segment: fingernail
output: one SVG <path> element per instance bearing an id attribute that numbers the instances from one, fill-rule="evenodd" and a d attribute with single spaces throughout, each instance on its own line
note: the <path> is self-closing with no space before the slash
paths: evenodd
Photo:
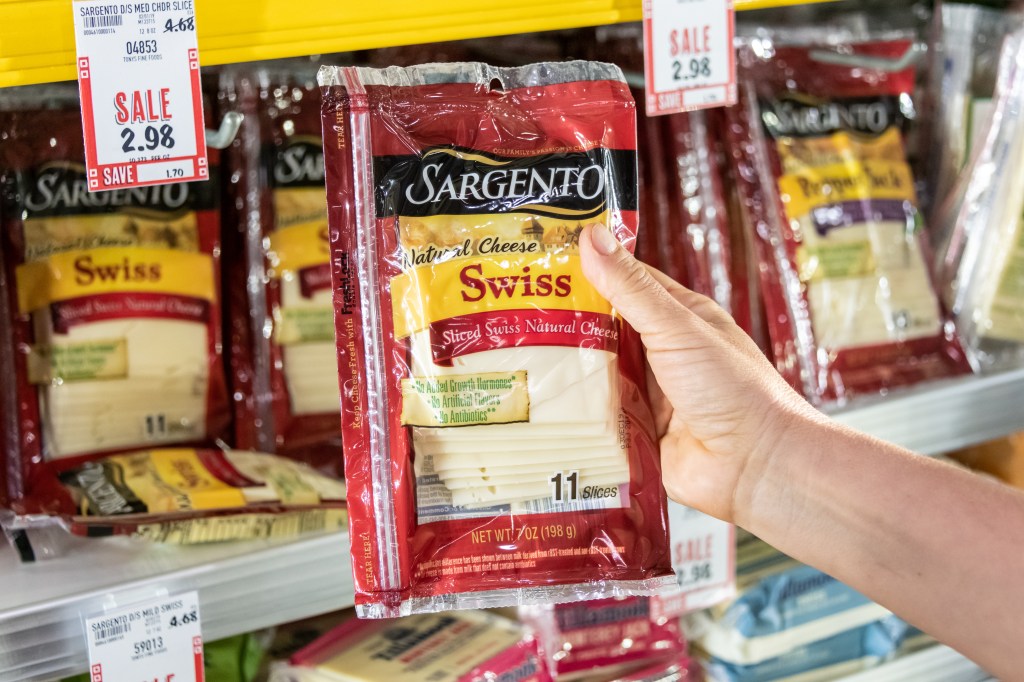
<path id="1" fill-rule="evenodd" d="M 610 230 L 604 227 L 594 226 L 591 231 L 591 238 L 596 251 L 603 255 L 612 255 L 618 247 L 618 242 Z"/>

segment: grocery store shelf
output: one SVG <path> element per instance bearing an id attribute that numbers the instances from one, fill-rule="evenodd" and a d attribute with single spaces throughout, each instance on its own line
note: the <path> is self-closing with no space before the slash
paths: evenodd
<path id="1" fill-rule="evenodd" d="M 151 545 L 125 539 L 81 540 L 64 557 L 21 566 L 7 544 L 0 546 L 0 572 L 3 588 L 0 592 L 0 680 L 48 680 L 87 670 L 87 651 L 82 619 L 112 607 L 169 594 L 198 589 L 203 636 L 206 642 L 351 606 L 353 591 L 347 534 L 334 534 L 285 543 L 263 541 L 188 547 Z"/>
<path id="2" fill-rule="evenodd" d="M 904 392 L 895 393 L 882 399 L 858 404 L 831 414 L 837 421 L 922 454 L 935 455 L 1000 437 L 1024 429 L 1024 369 L 983 377 L 971 377 L 927 384 Z"/>
<path id="3" fill-rule="evenodd" d="M 197 0 L 197 25 L 201 62 L 210 65 L 481 37 L 599 25 L 640 20 L 642 0 L 495 0 L 483 4 L 466 0 L 393 0 L 385 5 L 332 1 L 296 3 L 288 0 Z M 75 52 L 71 0 L 0 0 L 0 87 L 75 79 Z M 755 9 L 828 0 L 735 0 L 736 9 Z"/>
<path id="4" fill-rule="evenodd" d="M 122 539 L 80 540 L 63 557 L 20 566 L 10 548 L 0 545 L 0 572 L 4 584 L 0 594 L 0 680 L 46 679 L 86 669 L 86 655 L 82 618 L 102 610 L 105 604 L 113 605 L 193 589 L 199 590 L 204 637 L 211 640 L 350 606 L 353 598 L 347 534 L 338 534 L 285 543 L 255 542 L 180 548 L 143 544 Z M 999 375 L 939 382 L 837 412 L 834 417 L 841 422 L 925 454 L 936 454 L 1024 429 L 1024 369 Z"/>

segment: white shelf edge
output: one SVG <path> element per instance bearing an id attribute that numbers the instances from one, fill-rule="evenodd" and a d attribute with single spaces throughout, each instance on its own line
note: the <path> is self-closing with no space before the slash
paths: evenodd
<path id="1" fill-rule="evenodd" d="M 86 671 L 88 663 L 82 618 L 102 612 L 105 606 L 120 606 L 164 594 L 198 590 L 204 640 L 211 641 L 348 607 L 354 602 L 347 532 L 282 543 L 253 543 L 182 549 L 184 561 L 161 566 L 169 548 L 142 544 L 119 547 L 114 561 L 107 554 L 107 541 L 86 541 L 69 556 L 20 567 L 9 547 L 0 548 L 0 568 L 8 594 L 17 595 L 21 585 L 27 602 L 0 609 L 0 681 L 54 679 Z M 63 595 L 60 590 L 68 587 L 60 581 L 76 566 L 91 566 L 82 577 L 90 584 L 78 594 Z M 115 567 L 118 560 L 154 565 L 156 570 L 133 579 L 121 580 Z M 55 595 L 53 599 L 37 598 L 49 585 Z M 200 554 L 200 563 L 189 563 L 189 554 Z"/>
<path id="2" fill-rule="evenodd" d="M 1024 368 L 982 377 L 974 376 L 931 383 L 901 392 L 895 392 L 883 399 L 867 401 L 830 413 L 836 421 L 924 455 L 936 455 L 997 438 L 1024 429 Z"/>

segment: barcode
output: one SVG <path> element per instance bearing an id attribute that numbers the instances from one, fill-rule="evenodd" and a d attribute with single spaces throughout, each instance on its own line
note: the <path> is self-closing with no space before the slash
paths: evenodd
<path id="1" fill-rule="evenodd" d="M 541 513 L 564 512 L 568 513 L 602 509 L 620 507 L 622 502 L 616 498 L 614 505 L 603 499 L 599 499 L 571 502 L 555 502 L 552 498 L 548 497 L 516 503 L 513 506 L 513 513 Z"/>
<path id="2" fill-rule="evenodd" d="M 120 15 L 101 15 L 99 16 L 89 16 L 83 17 L 83 28 L 100 28 L 121 26 L 124 18 Z"/>
<path id="3" fill-rule="evenodd" d="M 128 625 L 119 623 L 111 623 L 105 627 L 94 630 L 96 646 L 101 645 L 111 641 L 122 639 L 128 630 Z"/>

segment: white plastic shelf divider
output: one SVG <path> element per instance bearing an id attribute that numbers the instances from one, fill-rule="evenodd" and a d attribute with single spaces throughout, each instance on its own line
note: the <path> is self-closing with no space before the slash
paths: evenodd
<path id="1" fill-rule="evenodd" d="M 1024 429 L 1024 369 L 981 377 L 971 377 L 931 383 L 903 392 L 895 392 L 886 398 L 860 403 L 830 414 L 835 420 L 925 455 L 936 455 L 1003 436 Z"/>
<path id="2" fill-rule="evenodd" d="M 0 681 L 57 679 L 87 670 L 88 663 L 82 618 L 102 612 L 105 606 L 121 606 L 160 595 L 198 590 L 204 640 L 209 641 L 352 606 L 353 590 L 347 532 L 288 542 L 263 541 L 186 547 L 152 545 L 123 539 L 81 540 L 63 557 L 20 566 L 14 552 L 4 543 L 0 550 Z"/>

